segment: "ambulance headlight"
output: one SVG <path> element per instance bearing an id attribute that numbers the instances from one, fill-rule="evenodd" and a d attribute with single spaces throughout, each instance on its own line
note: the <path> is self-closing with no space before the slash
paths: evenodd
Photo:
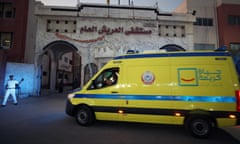
<path id="1" fill-rule="evenodd" d="M 69 99 L 73 98 L 75 95 L 76 94 L 70 93 L 72 94 L 68 94 L 67 98 L 68 96 L 68 100 Z"/>

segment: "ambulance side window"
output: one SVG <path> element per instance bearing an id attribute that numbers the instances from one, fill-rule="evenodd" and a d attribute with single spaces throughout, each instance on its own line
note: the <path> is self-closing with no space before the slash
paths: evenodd
<path id="1" fill-rule="evenodd" d="M 112 69 L 107 69 L 102 72 L 96 79 L 92 81 L 92 83 L 88 89 L 98 89 L 107 87 L 117 84 L 119 72 L 119 68 L 110 68 Z"/>

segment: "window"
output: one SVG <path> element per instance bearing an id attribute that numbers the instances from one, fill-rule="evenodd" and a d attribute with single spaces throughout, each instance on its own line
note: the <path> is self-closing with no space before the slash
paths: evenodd
<path id="1" fill-rule="evenodd" d="M 229 15 L 228 18 L 228 24 L 233 25 L 240 25 L 240 16 L 233 15 Z"/>
<path id="2" fill-rule="evenodd" d="M 230 49 L 229 49 L 234 57 L 236 57 L 234 56 L 240 57 L 240 43 L 230 43 Z"/>
<path id="3" fill-rule="evenodd" d="M 67 74 L 65 74 L 64 77 L 67 81 L 69 79 Z"/>
<path id="4" fill-rule="evenodd" d="M 215 44 L 194 44 L 194 49 L 197 50 L 214 50 L 215 48 Z"/>
<path id="5" fill-rule="evenodd" d="M 11 3 L 0 3 L 0 17 L 3 18 L 14 18 L 15 16 L 15 9 Z"/>
<path id="6" fill-rule="evenodd" d="M 45 22 L 47 23 L 46 31 L 49 32 L 55 33 L 53 32 L 60 33 L 76 33 L 76 29 L 77 27 L 75 23 L 77 21 L 69 20 L 61 20 L 49 19 Z"/>
<path id="7" fill-rule="evenodd" d="M 44 71 L 43 74 L 43 76 L 47 76 L 47 72 Z"/>
<path id="8" fill-rule="evenodd" d="M 213 26 L 213 19 L 211 18 L 196 18 L 196 23 L 195 21 L 194 25 L 201 26 Z"/>
<path id="9" fill-rule="evenodd" d="M 232 15 L 228 16 L 228 24 L 234 24 L 235 23 L 234 20 L 234 16 L 230 16 Z"/>
<path id="10" fill-rule="evenodd" d="M 230 43 L 230 50 L 233 51 L 239 51 L 240 49 L 240 43 Z"/>
<path id="11" fill-rule="evenodd" d="M 62 79 L 63 78 L 63 74 L 61 73 L 58 74 L 58 79 Z"/>
<path id="12" fill-rule="evenodd" d="M 169 25 L 159 24 L 158 27 L 158 34 L 159 36 L 168 37 L 185 37 L 185 26 L 181 25 Z"/>
<path id="13" fill-rule="evenodd" d="M 68 63 L 68 57 L 64 57 L 64 62 L 67 63 Z"/>
<path id="14" fill-rule="evenodd" d="M 69 60 L 69 64 L 72 65 L 73 65 L 73 61 L 71 60 Z"/>
<path id="15" fill-rule="evenodd" d="M 202 22 L 200 18 L 197 18 L 195 23 L 193 24 L 196 25 L 202 25 Z"/>
<path id="16" fill-rule="evenodd" d="M 208 20 L 205 18 L 202 19 L 203 25 L 203 26 L 207 26 L 208 24 Z"/>
<path id="17" fill-rule="evenodd" d="M 1 33 L 0 31 L 0 38 L 1 42 L 0 40 L 0 46 L 5 49 L 7 49 L 11 48 L 12 44 L 12 33 L 7 33 L 3 32 Z"/>
<path id="18" fill-rule="evenodd" d="M 4 17 L 3 16 L 3 5 L 4 4 L 0 3 L 0 18 Z"/>
<path id="19" fill-rule="evenodd" d="M 117 84 L 119 76 L 119 68 L 110 68 L 112 69 L 107 69 L 102 72 L 93 82 L 92 80 L 92 83 L 88 89 L 98 89 L 107 87 L 112 86 Z"/>
<path id="20" fill-rule="evenodd" d="M 207 22 L 208 26 L 213 26 L 213 19 L 207 19 Z"/>

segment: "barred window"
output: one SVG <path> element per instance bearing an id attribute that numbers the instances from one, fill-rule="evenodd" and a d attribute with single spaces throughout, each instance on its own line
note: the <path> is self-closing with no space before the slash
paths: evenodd
<path id="1" fill-rule="evenodd" d="M 0 2 L 0 18 L 14 18 L 15 16 L 15 9 L 12 4 L 13 3 L 8 3 Z"/>
<path id="2" fill-rule="evenodd" d="M 194 25 L 201 26 L 213 26 L 213 19 L 211 18 L 196 18 L 196 23 L 195 21 Z"/>
<path id="3" fill-rule="evenodd" d="M 207 44 L 199 43 L 195 43 L 194 45 L 194 49 L 197 50 L 214 50 L 215 48 L 215 44 Z"/>
<path id="4" fill-rule="evenodd" d="M 233 15 L 229 15 L 228 18 L 228 24 L 233 25 L 240 25 L 240 16 Z"/>
<path id="5" fill-rule="evenodd" d="M 11 48 L 12 44 L 12 39 L 13 35 L 12 37 L 13 33 L 1 32 L 0 33 L 0 44 L 1 48 L 6 49 L 7 49 Z"/>

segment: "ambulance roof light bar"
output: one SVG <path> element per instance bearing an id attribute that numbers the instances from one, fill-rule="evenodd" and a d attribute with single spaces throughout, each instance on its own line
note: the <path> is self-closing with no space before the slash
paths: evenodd
<path id="1" fill-rule="evenodd" d="M 226 45 L 222 46 L 214 50 L 215 51 L 227 51 L 227 47 L 225 46 Z"/>

